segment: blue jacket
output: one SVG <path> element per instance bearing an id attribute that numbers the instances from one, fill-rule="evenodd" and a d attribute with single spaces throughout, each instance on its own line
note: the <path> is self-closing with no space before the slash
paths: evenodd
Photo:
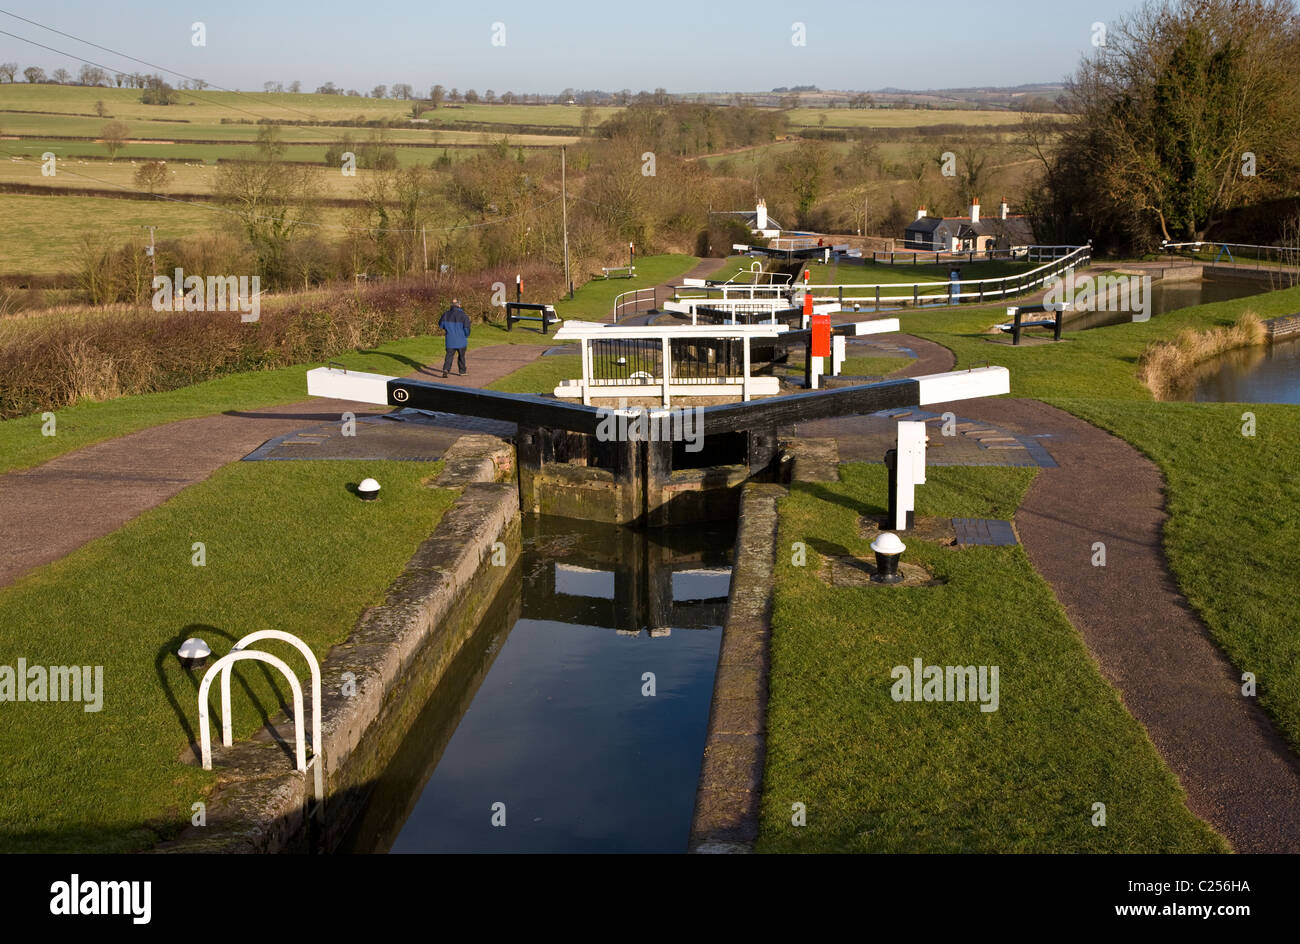
<path id="1" fill-rule="evenodd" d="M 458 306 L 453 306 L 442 315 L 437 326 L 444 331 L 446 336 L 446 348 L 451 349 L 459 349 L 466 348 L 471 331 L 471 322 L 464 310 Z"/>

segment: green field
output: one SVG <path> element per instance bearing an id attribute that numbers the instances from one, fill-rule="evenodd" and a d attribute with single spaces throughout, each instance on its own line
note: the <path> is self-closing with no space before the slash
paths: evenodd
<path id="1" fill-rule="evenodd" d="M 37 415 L 0 421 L 0 474 L 36 465 L 78 448 L 168 422 L 233 410 L 243 410 L 307 400 L 305 370 L 322 364 L 315 363 L 262 371 L 238 373 L 172 391 L 120 397 L 109 401 L 83 403 L 56 411 L 57 435 L 41 435 L 42 419 Z M 423 336 L 389 342 L 372 349 L 335 356 L 332 361 L 354 370 L 391 375 L 401 375 L 420 365 L 440 363 L 446 348 L 441 337 Z M 524 329 L 508 333 L 499 325 L 483 324 L 475 325 L 470 341 L 470 349 L 501 343 L 555 345 L 555 340 Z"/>
<path id="2" fill-rule="evenodd" d="M 0 127 L 10 134 L 30 120 L 75 121 L 79 119 L 97 121 L 96 130 L 109 118 L 99 118 L 95 111 L 96 102 L 102 101 L 111 119 L 144 122 L 193 131 L 199 128 L 245 129 L 248 134 L 255 134 L 256 124 L 232 124 L 237 121 L 256 122 L 260 119 L 287 121 L 405 120 L 411 116 L 412 101 L 307 93 L 224 92 L 210 89 L 197 92 L 177 91 L 177 103 L 165 106 L 142 104 L 139 89 L 118 89 L 15 83 L 0 86 Z M 580 129 L 583 110 L 582 106 L 475 104 L 456 104 L 425 112 L 421 117 L 452 127 L 459 122 L 532 125 Z M 596 125 L 622 110 L 617 107 L 603 106 L 594 108 Z M 338 129 L 285 128 L 286 137 L 291 130 L 316 133 Z M 49 116 L 21 115 L 25 111 L 48 112 Z"/>
<path id="3" fill-rule="evenodd" d="M 799 108 L 789 111 L 790 124 L 797 127 L 866 128 L 912 128 L 953 124 L 983 127 L 1013 126 L 1022 123 L 1024 115 L 1009 111 L 988 111 L 968 109 L 839 109 Z"/>

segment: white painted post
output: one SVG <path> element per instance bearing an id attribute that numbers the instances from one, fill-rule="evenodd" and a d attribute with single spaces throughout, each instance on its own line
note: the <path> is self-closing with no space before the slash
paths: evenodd
<path id="1" fill-rule="evenodd" d="M 747 334 L 743 339 L 743 364 L 742 387 L 742 402 L 748 402 L 750 398 L 749 388 L 751 359 L 750 338 Z"/>
<path id="2" fill-rule="evenodd" d="M 590 351 L 590 338 L 584 338 L 580 340 L 581 362 L 581 369 L 582 401 L 584 405 L 591 405 L 591 399 L 592 369 Z"/>
<path id="3" fill-rule="evenodd" d="M 842 335 L 834 335 L 832 338 L 832 361 L 831 376 L 839 376 L 842 371 L 843 364 L 846 358 L 846 338 Z"/>
<path id="4" fill-rule="evenodd" d="M 662 406 L 667 407 L 670 405 L 670 400 L 669 385 L 671 381 L 671 372 L 670 355 L 671 349 L 669 337 L 665 336 L 661 341 L 662 361 L 663 367 Z"/>
<path id="5" fill-rule="evenodd" d="M 906 530 L 908 525 L 907 518 L 909 512 L 915 512 L 915 485 L 925 483 L 926 423 L 916 421 L 900 421 L 897 425 L 896 473 L 897 497 L 895 505 L 895 520 L 893 527 L 897 530 Z"/>

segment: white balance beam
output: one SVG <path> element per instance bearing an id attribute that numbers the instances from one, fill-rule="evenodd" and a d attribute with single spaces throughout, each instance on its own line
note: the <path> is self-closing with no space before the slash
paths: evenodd
<path id="1" fill-rule="evenodd" d="M 901 330 L 900 321 L 896 318 L 860 322 L 854 323 L 854 335 L 859 336 L 872 334 L 896 332 Z"/>
<path id="2" fill-rule="evenodd" d="M 342 400 L 348 400 L 374 404 L 389 405 L 387 384 L 396 378 L 391 376 L 344 370 L 328 367 L 321 367 L 307 371 L 307 389 L 309 395 Z"/>
<path id="3" fill-rule="evenodd" d="M 982 368 L 920 376 L 913 379 L 918 383 L 918 406 L 949 401 L 1002 395 L 1010 393 L 1010 376 L 1007 367 L 991 366 Z"/>

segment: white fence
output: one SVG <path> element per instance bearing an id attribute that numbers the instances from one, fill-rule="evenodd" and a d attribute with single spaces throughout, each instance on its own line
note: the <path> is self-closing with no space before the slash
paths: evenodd
<path id="1" fill-rule="evenodd" d="M 666 408 L 674 396 L 707 396 L 739 393 L 743 402 L 755 395 L 774 395 L 780 391 L 778 377 L 750 377 L 752 338 L 774 338 L 786 329 L 785 325 L 685 326 L 662 327 L 610 325 L 569 320 L 556 332 L 556 340 L 576 340 L 580 344 L 582 377 L 562 383 L 553 390 L 558 398 L 579 398 L 589 406 L 593 397 L 614 398 L 658 397 Z"/>
<path id="2" fill-rule="evenodd" d="M 877 310 L 883 304 L 893 306 L 935 304 L 953 304 L 965 301 L 980 303 L 989 302 L 1035 290 L 1073 268 L 1085 267 L 1091 263 L 1091 245 L 1075 247 L 1033 247 L 1042 254 L 1053 253 L 1053 260 L 1027 272 L 992 279 L 936 281 L 903 283 L 811 285 L 807 288 L 814 293 L 815 302 L 828 303 L 833 300 L 841 306 L 870 301 Z M 1056 254 L 1068 248 L 1068 253 Z"/>

